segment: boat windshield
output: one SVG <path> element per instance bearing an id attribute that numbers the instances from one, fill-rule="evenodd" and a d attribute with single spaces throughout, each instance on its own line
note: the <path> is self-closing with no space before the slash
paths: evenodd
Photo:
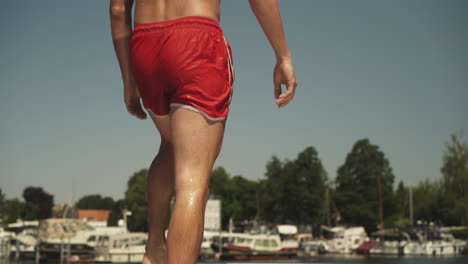
<path id="1" fill-rule="evenodd" d="M 107 236 L 100 236 L 97 243 L 97 247 L 107 247 L 109 243 L 109 237 Z"/>
<path id="2" fill-rule="evenodd" d="M 270 247 L 274 247 L 272 248 L 278 247 L 278 245 L 277 241 L 273 239 L 274 240 L 270 240 Z"/>
<path id="3" fill-rule="evenodd" d="M 124 248 L 134 246 L 145 245 L 147 240 L 146 238 L 136 237 L 132 237 L 128 238 L 121 239 L 117 240 L 114 240 L 113 247 L 116 248 Z"/>
<path id="4" fill-rule="evenodd" d="M 282 241 L 287 240 L 296 240 L 295 235 L 296 234 L 280 234 L 280 237 Z"/>

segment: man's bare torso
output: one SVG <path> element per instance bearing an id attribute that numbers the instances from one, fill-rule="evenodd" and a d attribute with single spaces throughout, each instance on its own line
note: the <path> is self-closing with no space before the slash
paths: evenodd
<path id="1" fill-rule="evenodd" d="M 134 25 L 138 24 L 155 22 L 175 19 L 187 16 L 202 16 L 211 18 L 217 21 L 220 19 L 220 0 L 135 0 L 135 6 Z"/>

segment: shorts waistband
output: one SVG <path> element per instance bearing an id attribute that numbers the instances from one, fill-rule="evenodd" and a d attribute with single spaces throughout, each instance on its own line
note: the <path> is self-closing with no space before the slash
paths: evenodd
<path id="1" fill-rule="evenodd" d="M 215 30 L 221 33 L 223 33 L 219 23 L 211 18 L 200 16 L 187 16 L 185 17 L 162 21 L 146 23 L 138 24 L 133 28 L 132 34 L 136 34 L 142 32 L 149 32 L 163 29 L 174 28 L 180 28 L 193 27 L 203 29 L 210 29 Z"/>

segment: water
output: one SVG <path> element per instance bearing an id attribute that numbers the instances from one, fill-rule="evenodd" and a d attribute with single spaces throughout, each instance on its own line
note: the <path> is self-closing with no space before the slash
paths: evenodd
<path id="1" fill-rule="evenodd" d="M 251 264 L 258 263 L 266 264 L 271 263 L 277 264 L 282 263 L 291 263 L 302 264 L 311 263 L 315 264 L 324 263 L 347 264 L 347 263 L 356 264 L 372 264 L 376 263 L 381 264 L 468 264 L 468 256 L 446 257 L 381 257 L 373 256 L 369 257 L 357 256 L 351 256 L 347 257 L 341 256 L 333 257 L 335 256 L 325 256 L 323 257 L 318 257 L 307 260 L 275 261 L 253 261 L 249 262 L 245 261 L 213 262 L 198 262 L 198 264 L 222 264 L 237 263 L 235 264 L 247 263 Z M 0 264 L 34 264 L 34 261 L 25 261 L 17 262 L 5 260 L 0 260 Z"/>

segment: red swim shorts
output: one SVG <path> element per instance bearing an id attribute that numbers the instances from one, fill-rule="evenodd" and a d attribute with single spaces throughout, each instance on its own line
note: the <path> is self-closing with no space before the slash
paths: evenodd
<path id="1" fill-rule="evenodd" d="M 171 107 L 182 107 L 199 112 L 209 120 L 222 120 L 227 117 L 232 96 L 235 75 L 233 67 L 232 50 L 218 22 L 208 17 L 195 16 L 186 17 L 158 22 L 139 24 L 134 27 L 130 43 L 130 52 L 133 75 L 137 84 L 144 107 L 152 112 L 158 117 L 168 116 Z"/>

